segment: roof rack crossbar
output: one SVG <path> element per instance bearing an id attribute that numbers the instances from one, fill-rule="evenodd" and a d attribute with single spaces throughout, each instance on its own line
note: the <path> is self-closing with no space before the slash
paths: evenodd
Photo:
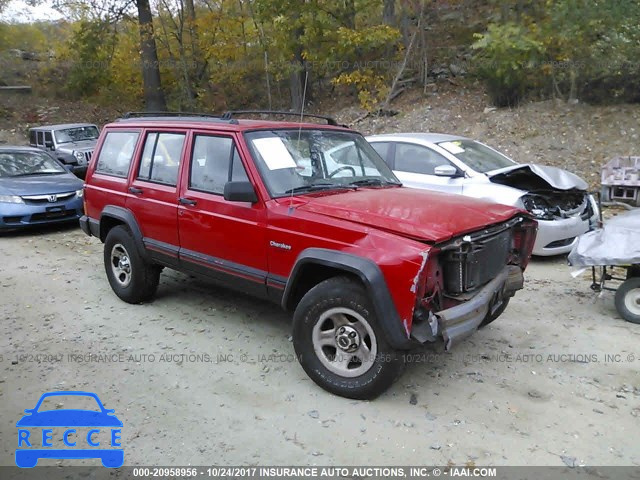
<path id="1" fill-rule="evenodd" d="M 332 117 L 314 114 L 295 112 L 286 111 L 264 110 L 239 110 L 235 111 L 228 111 L 223 114 L 221 118 L 227 120 L 231 120 L 234 116 L 239 115 L 251 114 L 274 115 L 287 115 L 291 116 L 316 118 L 321 119 L 326 121 L 328 125 L 335 126 L 339 126 L 336 120 Z"/>

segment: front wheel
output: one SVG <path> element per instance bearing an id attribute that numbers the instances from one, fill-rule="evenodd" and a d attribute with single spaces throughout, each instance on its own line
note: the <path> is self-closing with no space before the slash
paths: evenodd
<path id="1" fill-rule="evenodd" d="M 510 298 L 503 298 L 500 303 L 497 307 L 493 312 L 489 311 L 479 326 L 479 328 L 485 327 L 497 319 L 506 309 L 509 303 Z"/>
<path id="2" fill-rule="evenodd" d="M 373 399 L 383 392 L 399 377 L 404 365 L 402 355 L 387 344 L 366 291 L 361 284 L 346 277 L 334 277 L 320 283 L 307 292 L 294 312 L 293 341 L 295 350 L 302 367 L 312 380 L 327 391 L 344 397 L 358 399 Z"/>
<path id="3" fill-rule="evenodd" d="M 107 277 L 113 290 L 119 298 L 128 303 L 138 303 L 153 299 L 159 283 L 160 267 L 146 262 L 138 252 L 137 247 L 131 234 L 125 226 L 116 226 L 109 231 L 106 237 L 104 245 L 104 261 Z"/>
<path id="4" fill-rule="evenodd" d="M 640 324 L 640 277 L 633 277 L 626 279 L 617 290 L 615 296 L 615 306 L 620 315 L 626 320 L 636 324 Z"/>

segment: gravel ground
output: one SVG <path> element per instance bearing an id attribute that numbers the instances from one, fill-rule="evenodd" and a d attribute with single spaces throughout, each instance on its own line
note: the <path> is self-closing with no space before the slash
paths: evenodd
<path id="1" fill-rule="evenodd" d="M 25 408 L 32 408 L 41 394 L 54 389 L 95 391 L 123 422 L 122 437 L 126 465 L 227 464 L 359 465 L 373 461 L 379 465 L 442 464 L 515 465 L 640 465 L 640 443 L 632 441 L 640 426 L 640 327 L 624 322 L 616 313 L 610 292 L 598 298 L 590 292 L 588 278 L 573 279 L 562 259 L 535 260 L 529 268 L 524 291 L 518 293 L 503 316 L 446 355 L 438 349 L 415 352 L 403 377 L 386 393 L 373 402 L 353 401 L 330 395 L 310 381 L 292 357 L 289 316 L 276 307 L 174 272 L 163 272 L 158 298 L 151 304 L 131 305 L 121 302 L 110 290 L 102 266 L 102 245 L 73 227 L 2 236 L 0 240 L 0 312 L 2 319 L 0 335 L 0 465 L 12 465 L 17 436 L 15 424 Z M 119 361 L 78 361 L 87 354 L 118 356 Z M 58 464 L 59 460 L 43 460 L 38 464 Z M 54 356 L 50 362 L 34 355 Z"/>

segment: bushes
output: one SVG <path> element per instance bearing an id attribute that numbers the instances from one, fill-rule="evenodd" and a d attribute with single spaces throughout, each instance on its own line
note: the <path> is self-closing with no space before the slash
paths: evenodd
<path id="1" fill-rule="evenodd" d="M 510 22 L 503 25 L 490 25 L 486 33 L 476 36 L 477 40 L 472 46 L 478 53 L 476 57 L 476 71 L 485 81 L 492 102 L 497 106 L 511 106 L 516 104 L 532 89 L 539 86 L 538 82 L 540 77 L 540 61 L 544 56 L 544 45 L 539 41 L 535 39 L 534 35 L 523 26 Z"/>
<path id="2" fill-rule="evenodd" d="M 579 98 L 594 103 L 623 101 L 640 102 L 640 68 L 637 60 L 640 56 L 640 3 L 633 0 L 619 0 L 615 2 L 595 2 L 588 0 L 558 0 L 553 2 L 543 3 L 530 2 L 529 11 L 518 12 L 511 18 L 490 24 L 486 32 L 478 36 L 473 46 L 476 52 L 476 74 L 485 81 L 491 99 L 498 106 L 513 105 L 531 93 L 547 96 L 552 95 L 567 98 Z"/>

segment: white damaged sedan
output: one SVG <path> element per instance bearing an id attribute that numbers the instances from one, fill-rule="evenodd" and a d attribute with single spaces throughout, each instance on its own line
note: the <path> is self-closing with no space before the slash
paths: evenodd
<path id="1" fill-rule="evenodd" d="M 448 192 L 519 207 L 528 211 L 538 220 L 539 228 L 533 255 L 548 256 L 569 253 L 580 235 L 597 226 L 599 215 L 597 203 L 587 191 L 589 185 L 578 176 L 560 168 L 533 164 L 519 164 L 497 151 L 475 140 L 451 135 L 427 133 L 406 133 L 368 136 L 367 139 L 392 169 L 405 186 Z"/>

